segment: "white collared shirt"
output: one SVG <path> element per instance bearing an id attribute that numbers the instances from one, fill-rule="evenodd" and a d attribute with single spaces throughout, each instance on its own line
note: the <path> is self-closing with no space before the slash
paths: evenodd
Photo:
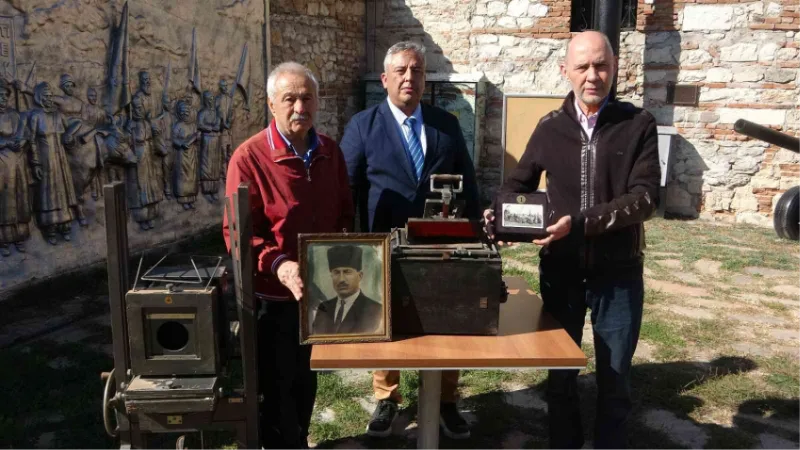
<path id="1" fill-rule="evenodd" d="M 344 310 L 342 318 L 342 322 L 344 321 L 349 311 L 352 307 L 356 298 L 361 294 L 360 288 L 356 293 L 343 299 L 344 301 Z M 338 315 L 342 302 L 341 298 L 337 296 L 336 307 L 334 313 L 334 321 Z"/>
<path id="2" fill-rule="evenodd" d="M 387 101 L 390 109 L 403 134 L 404 139 L 403 144 L 407 151 L 410 130 L 404 124 L 408 116 L 392 103 L 387 97 Z M 425 128 L 423 125 L 423 119 L 421 111 L 421 105 L 420 103 L 412 114 L 416 119 L 415 127 L 414 131 L 419 138 L 422 146 L 423 155 L 426 155 L 427 146 Z"/>
<path id="3" fill-rule="evenodd" d="M 599 111 L 587 117 L 581 108 L 576 97 L 574 101 L 574 106 L 578 117 L 577 118 L 583 129 L 586 133 L 588 138 L 591 139 L 592 137 L 593 131 L 596 125 L 600 110 L 605 106 L 605 100 Z"/>

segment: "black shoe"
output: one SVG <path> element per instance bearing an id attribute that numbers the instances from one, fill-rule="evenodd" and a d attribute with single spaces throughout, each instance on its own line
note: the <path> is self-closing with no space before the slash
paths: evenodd
<path id="1" fill-rule="evenodd" d="M 470 430 L 467 422 L 460 414 L 455 403 L 440 403 L 440 424 L 444 433 L 448 438 L 455 439 L 466 439 L 470 437 Z"/>
<path id="2" fill-rule="evenodd" d="M 391 433 L 391 426 L 398 414 L 398 407 L 397 403 L 391 400 L 380 400 L 371 418 L 366 430 L 367 435 L 374 437 L 388 437 Z"/>

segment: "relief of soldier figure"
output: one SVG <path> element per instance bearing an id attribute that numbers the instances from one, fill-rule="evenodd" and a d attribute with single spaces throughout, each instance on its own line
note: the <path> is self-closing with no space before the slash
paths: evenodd
<path id="1" fill-rule="evenodd" d="M 90 145 L 89 150 L 81 152 L 81 164 L 76 164 L 73 173 L 74 178 L 79 178 L 84 182 L 88 184 L 94 201 L 98 199 L 102 191 L 102 179 L 103 159 L 95 142 L 97 132 L 110 124 L 111 118 L 107 116 L 104 110 L 97 105 L 97 90 L 90 86 L 87 90 L 87 102 L 83 108 L 81 119 L 83 123 L 79 140 L 82 146 Z M 85 184 L 82 190 L 78 188 L 76 180 L 76 188 L 80 192 L 84 192 Z"/>
<path id="2" fill-rule="evenodd" d="M 149 72 L 145 70 L 141 70 L 138 74 L 138 79 L 139 83 L 138 88 L 133 97 L 136 98 L 136 97 L 140 98 L 143 110 L 143 116 L 144 120 L 149 121 L 154 117 L 156 112 L 154 99 L 152 98 L 151 91 L 151 80 Z"/>
<path id="3" fill-rule="evenodd" d="M 30 113 L 28 126 L 30 135 L 30 160 L 36 183 L 34 188 L 33 209 L 36 214 L 36 220 L 48 242 L 56 246 L 59 233 L 66 242 L 70 240 L 71 222 L 77 215 L 78 202 L 67 154 L 75 147 L 76 141 L 74 134 L 81 124 L 80 119 L 70 122 L 56 107 L 49 83 L 41 82 L 34 88 L 34 101 L 35 107 Z"/>
<path id="4" fill-rule="evenodd" d="M 154 228 L 154 220 L 158 215 L 158 204 L 164 199 L 163 186 L 162 159 L 166 155 L 161 147 L 154 145 L 154 132 L 159 133 L 160 131 L 151 127 L 150 123 L 146 118 L 146 113 L 142 95 L 133 96 L 131 107 L 131 117 L 127 128 L 130 135 L 131 143 L 136 159 L 136 164 L 128 166 L 126 183 L 127 187 L 128 206 L 131 211 L 133 219 L 139 224 L 142 230 L 148 230 Z"/>
<path id="5" fill-rule="evenodd" d="M 175 156 L 175 152 L 172 141 L 172 130 L 174 122 L 170 109 L 171 104 L 166 87 L 162 93 L 161 106 L 161 113 L 152 120 L 153 129 L 158 131 L 154 132 L 155 138 L 155 144 L 164 155 L 162 162 L 162 181 L 164 192 L 165 199 L 172 199 L 173 171 Z"/>
<path id="6" fill-rule="evenodd" d="M 4 80 L 0 78 L 0 254 L 8 257 L 11 253 L 10 247 L 14 245 L 19 252 L 25 252 L 24 242 L 30 237 L 29 223 L 31 219 L 31 209 L 29 192 L 30 178 L 27 163 L 26 146 L 24 140 L 25 122 L 20 113 L 8 105 L 12 92 L 11 86 Z"/>
<path id="7" fill-rule="evenodd" d="M 198 133 L 192 121 L 190 105 L 186 100 L 181 100 L 176 104 L 177 121 L 172 128 L 172 144 L 175 152 L 173 174 L 174 178 L 173 193 L 177 201 L 186 210 L 194 208 L 199 188 L 198 171 L 199 173 L 197 145 Z"/>
<path id="8" fill-rule="evenodd" d="M 222 158 L 220 151 L 220 136 L 221 118 L 215 105 L 215 100 L 213 94 L 207 90 L 202 94 L 202 108 L 198 114 L 197 123 L 198 130 L 201 134 L 200 147 L 200 179 L 202 192 L 210 202 L 216 201 L 218 197 Z"/>
<path id="9" fill-rule="evenodd" d="M 219 92 L 215 100 L 217 114 L 220 118 L 220 147 L 221 165 L 220 178 L 224 180 L 227 172 L 227 165 L 232 153 L 232 132 L 231 132 L 233 117 L 232 99 L 229 97 L 228 90 L 227 80 L 221 79 L 218 84 Z"/>
<path id="10" fill-rule="evenodd" d="M 75 145 L 74 152 L 70 154 L 68 159 L 78 203 L 75 207 L 76 218 L 81 226 L 88 226 L 88 220 L 83 209 L 85 189 L 94 181 L 90 179 L 93 175 L 93 169 L 85 166 L 96 166 L 97 157 L 93 158 L 94 154 L 84 159 L 84 154 L 87 150 L 91 153 L 93 146 L 86 146 L 79 141 Z M 75 95 L 75 82 L 70 74 L 61 74 L 59 81 L 59 86 L 64 95 L 59 96 L 53 95 L 53 103 L 65 118 L 69 126 L 83 128 L 84 102 Z M 79 129 L 79 133 L 84 131 Z"/>

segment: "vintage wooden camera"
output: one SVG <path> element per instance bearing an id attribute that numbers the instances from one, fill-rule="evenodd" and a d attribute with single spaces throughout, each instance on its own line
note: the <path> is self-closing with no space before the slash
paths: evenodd
<path id="1" fill-rule="evenodd" d="M 459 175 L 431 175 L 431 192 L 441 194 L 441 199 L 427 199 L 424 218 L 409 219 L 405 228 L 392 230 L 392 333 L 403 335 L 443 334 L 497 335 L 499 322 L 499 305 L 507 299 L 507 291 L 502 276 L 502 263 L 498 249 L 485 235 L 479 221 L 461 218 L 464 202 L 456 198 L 463 190 L 463 177 Z"/>
<path id="2" fill-rule="evenodd" d="M 227 272 L 219 257 L 215 266 L 198 266 L 192 257 L 190 268 L 154 266 L 138 280 L 151 283 L 148 287 L 138 288 L 136 282 L 125 298 L 131 368 L 134 377 L 126 392 L 125 408 L 129 411 L 165 410 L 165 399 L 170 398 L 175 404 L 180 403 L 182 410 L 212 411 L 218 399 L 216 389 L 222 375 L 223 359 L 228 352 L 227 313 L 223 296 Z"/>
<path id="3" fill-rule="evenodd" d="M 252 233 L 247 185 L 242 184 L 231 200 L 226 199 L 226 209 L 231 227 L 231 262 L 235 296 L 228 293 L 228 279 L 231 274 L 220 257 L 212 257 L 205 264 L 196 256 L 176 265 L 162 264 L 166 256 L 140 276 L 141 260 L 133 282 L 129 283 L 129 257 L 124 184 L 117 182 L 104 187 L 108 256 L 109 292 L 115 369 L 101 375 L 106 382 L 103 394 L 103 420 L 106 431 L 111 437 L 119 438 L 120 448 L 148 448 L 147 439 L 149 434 L 184 433 L 215 429 L 227 429 L 234 432 L 240 447 L 256 448 L 260 446 L 258 423 L 259 395 L 257 369 L 257 303 L 254 298 L 252 278 L 253 268 L 252 248 L 249 244 Z M 239 372 L 237 362 L 241 363 L 241 377 L 232 375 Z M 176 447 L 181 448 L 184 441 L 181 436 Z"/>
<path id="4" fill-rule="evenodd" d="M 126 294 L 127 317 L 132 371 L 142 376 L 180 376 L 213 375 L 219 373 L 222 359 L 226 350 L 227 336 L 225 301 L 222 296 L 226 289 L 226 268 L 220 267 L 221 257 L 215 266 L 189 270 L 176 267 L 153 267 L 141 280 L 158 283 L 145 288 L 133 289 Z"/>

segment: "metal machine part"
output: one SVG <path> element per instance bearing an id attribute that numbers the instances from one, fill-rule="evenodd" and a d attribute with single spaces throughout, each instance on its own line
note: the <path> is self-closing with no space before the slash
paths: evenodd
<path id="1" fill-rule="evenodd" d="M 782 239 L 796 240 L 800 239 L 800 187 L 794 186 L 781 195 L 776 204 L 773 215 L 773 225 L 777 235 Z M 734 125 L 734 130 L 739 133 L 783 148 L 800 154 L 800 138 L 786 134 L 758 124 L 739 118 Z"/>
<path id="2" fill-rule="evenodd" d="M 427 199 L 425 217 L 407 220 L 406 228 L 392 230 L 392 329 L 394 334 L 459 334 L 496 335 L 499 324 L 499 304 L 507 299 L 506 287 L 502 279 L 502 264 L 499 250 L 485 235 L 479 222 L 460 217 L 458 206 L 451 208 L 454 203 L 454 195 L 463 192 L 463 176 L 446 175 L 431 175 L 431 191 L 441 194 L 441 200 Z"/>
<path id="3" fill-rule="evenodd" d="M 432 174 L 430 177 L 430 192 L 433 194 L 440 194 L 442 199 L 426 199 L 423 218 L 459 218 L 463 215 L 463 211 L 465 203 L 463 199 L 457 199 L 457 195 L 463 192 L 463 175 L 439 174 Z"/>

